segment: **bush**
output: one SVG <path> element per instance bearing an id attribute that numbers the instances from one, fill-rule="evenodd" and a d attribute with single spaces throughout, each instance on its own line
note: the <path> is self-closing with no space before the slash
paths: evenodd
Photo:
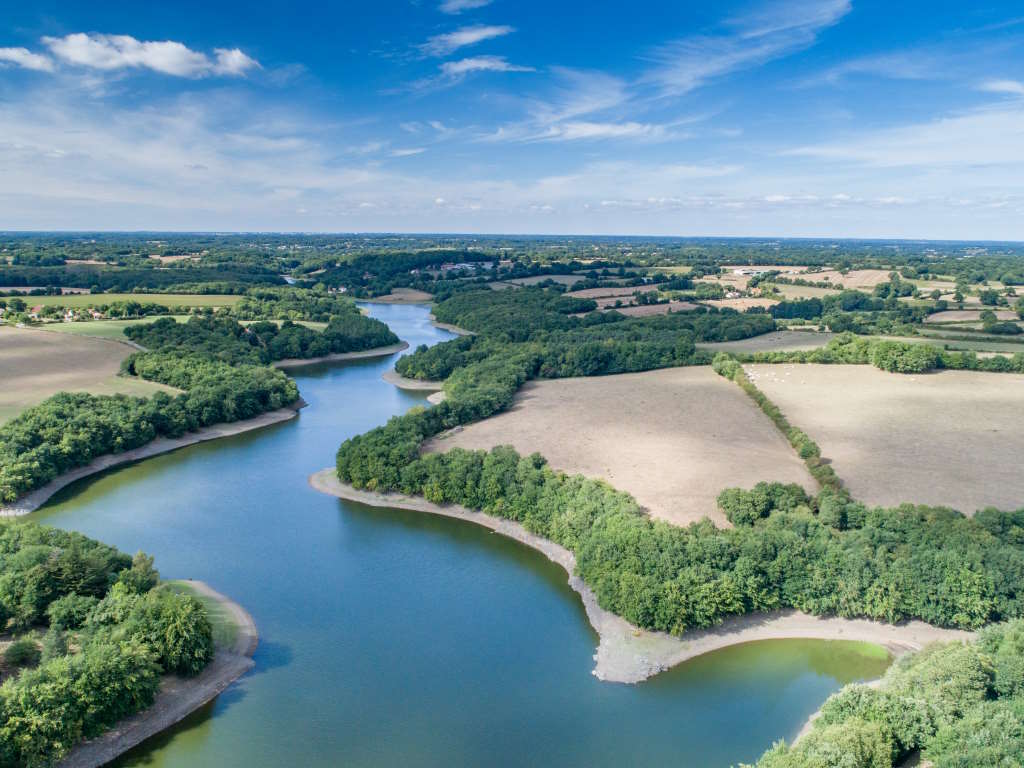
<path id="1" fill-rule="evenodd" d="M 25 636 L 14 641 L 4 650 L 4 660 L 7 665 L 14 667 L 28 667 L 38 665 L 41 655 L 41 651 L 37 642 L 33 637 Z"/>
<path id="2" fill-rule="evenodd" d="M 96 597 L 79 595 L 71 593 L 50 603 L 47 609 L 47 613 L 51 626 L 72 630 L 77 629 L 82 626 L 91 611 L 99 601 Z"/>

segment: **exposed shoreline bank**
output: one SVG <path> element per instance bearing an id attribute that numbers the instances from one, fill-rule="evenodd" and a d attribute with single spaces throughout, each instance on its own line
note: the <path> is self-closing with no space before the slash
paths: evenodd
<path id="1" fill-rule="evenodd" d="M 430 380 L 421 380 L 408 378 L 403 376 L 393 369 L 383 372 L 381 377 L 384 381 L 404 390 L 437 392 L 443 389 L 443 382 Z"/>
<path id="2" fill-rule="evenodd" d="M 473 336 L 477 333 L 466 330 L 454 325 L 437 321 L 436 317 L 432 313 L 430 316 L 430 321 L 431 325 L 437 328 L 451 332 L 459 336 Z"/>
<path id="3" fill-rule="evenodd" d="M 164 677 L 154 703 L 150 707 L 123 720 L 101 736 L 78 745 L 58 764 L 62 768 L 97 768 L 108 763 L 146 740 L 171 727 L 213 699 L 254 666 L 253 656 L 258 644 L 258 633 L 251 615 L 241 606 L 200 581 L 187 581 L 188 587 L 221 604 L 235 621 L 238 631 L 232 647 L 217 649 L 214 660 L 195 678 Z"/>
<path id="4" fill-rule="evenodd" d="M 971 636 L 969 632 L 939 628 L 917 621 L 894 626 L 862 619 L 820 618 L 792 610 L 732 617 L 714 628 L 690 631 L 682 639 L 663 633 L 643 630 L 599 606 L 593 592 L 575 573 L 576 562 L 573 553 L 557 544 L 527 531 L 521 524 L 454 505 L 437 505 L 419 497 L 361 491 L 339 482 L 332 467 L 316 473 L 309 478 L 310 485 L 317 490 L 344 499 L 372 506 L 424 512 L 473 522 L 534 548 L 567 571 L 569 586 L 581 596 L 590 623 L 599 636 L 593 674 L 599 679 L 611 682 L 638 683 L 689 659 L 736 644 L 772 639 L 809 639 L 865 641 L 883 646 L 894 655 L 916 650 L 931 642 L 964 639 Z"/>
<path id="5" fill-rule="evenodd" d="M 234 422 L 214 424 L 186 434 L 178 438 L 158 438 L 140 447 L 119 453 L 99 456 L 87 465 L 70 470 L 43 486 L 29 492 L 10 504 L 0 506 L 0 518 L 26 515 L 38 509 L 52 496 L 69 484 L 86 477 L 123 464 L 141 460 L 203 442 L 235 435 L 263 428 L 295 418 L 306 404 L 301 398 L 294 403 L 278 410 L 266 412 L 250 419 Z"/>
<path id="6" fill-rule="evenodd" d="M 336 353 L 324 356 L 306 359 L 300 358 L 289 358 L 277 361 L 272 364 L 275 368 L 288 370 L 321 363 L 388 356 L 406 349 L 410 346 L 405 340 L 395 344 L 361 351 L 342 353 Z"/>

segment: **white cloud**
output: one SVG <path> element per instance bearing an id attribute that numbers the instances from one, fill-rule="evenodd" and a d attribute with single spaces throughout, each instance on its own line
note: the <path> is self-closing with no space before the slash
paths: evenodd
<path id="1" fill-rule="evenodd" d="M 57 38 L 45 36 L 42 41 L 56 57 L 68 64 L 107 71 L 128 68 L 144 68 L 173 76 L 194 78 L 210 75 L 241 75 L 260 64 L 238 49 L 215 49 L 215 60 L 176 41 L 140 41 L 132 36 L 76 33 Z"/>
<path id="2" fill-rule="evenodd" d="M 804 146 L 785 152 L 791 156 L 799 156 L 879 167 L 895 168 L 916 166 L 929 169 L 999 166 L 1007 169 L 1014 165 L 1024 165 L 1024 108 L 1010 103 L 996 107 L 943 118 L 928 122 L 866 133 L 844 140 Z"/>
<path id="3" fill-rule="evenodd" d="M 445 0 L 440 4 L 439 9 L 442 13 L 451 14 L 458 14 L 464 11 L 476 9 L 489 5 L 494 0 Z"/>
<path id="4" fill-rule="evenodd" d="M 398 158 L 413 156 L 421 154 L 425 152 L 426 148 L 399 148 L 391 151 L 391 157 Z"/>
<path id="5" fill-rule="evenodd" d="M 692 36 L 669 44 L 656 51 L 652 58 L 657 66 L 644 78 L 658 85 L 665 94 L 675 95 L 686 93 L 705 84 L 708 80 L 775 59 L 808 47 L 814 43 L 820 31 L 835 24 L 852 9 L 850 0 L 775 0 L 754 11 L 726 22 L 727 30 L 721 33 Z"/>
<path id="6" fill-rule="evenodd" d="M 481 42 L 510 34 L 515 31 L 513 27 L 505 25 L 475 25 L 460 28 L 452 32 L 438 35 L 430 38 L 421 48 L 424 53 L 434 56 L 445 56 L 460 48 L 477 44 Z"/>
<path id="7" fill-rule="evenodd" d="M 452 78 L 459 78 L 474 72 L 531 72 L 536 70 L 530 67 L 515 65 L 507 61 L 504 56 L 481 56 L 446 62 L 439 67 L 443 75 Z"/>
<path id="8" fill-rule="evenodd" d="M 240 76 L 249 70 L 255 68 L 260 68 L 260 63 L 237 48 L 231 49 L 215 48 L 214 52 L 216 56 L 216 63 L 212 69 L 212 73 L 223 75 Z"/>
<path id="9" fill-rule="evenodd" d="M 979 90 L 987 92 L 1011 95 L 1016 96 L 1024 96 L 1024 82 L 1005 79 L 986 81 L 979 86 Z"/>
<path id="10" fill-rule="evenodd" d="M 0 63 L 7 62 L 23 68 L 39 71 L 52 71 L 54 67 L 52 60 L 45 56 L 31 52 L 27 49 L 22 47 L 9 47 L 7 48 L 0 48 Z"/>

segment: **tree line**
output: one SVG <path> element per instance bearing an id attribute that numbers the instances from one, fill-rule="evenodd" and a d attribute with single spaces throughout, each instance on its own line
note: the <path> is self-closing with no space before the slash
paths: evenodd
<path id="1" fill-rule="evenodd" d="M 152 559 L 141 553 L 132 558 L 85 536 L 26 521 L 0 523 L 0 629 L 21 635 L 5 651 L 6 663 L 19 668 L 0 687 L 0 766 L 38 768 L 53 765 L 78 742 L 99 735 L 120 720 L 152 704 L 162 675 L 171 673 L 188 676 L 198 674 L 215 655 L 212 629 L 204 606 L 193 597 L 177 594 L 161 586 Z"/>

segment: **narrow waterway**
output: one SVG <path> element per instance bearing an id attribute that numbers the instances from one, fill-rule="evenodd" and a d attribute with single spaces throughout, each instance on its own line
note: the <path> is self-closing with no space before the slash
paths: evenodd
<path id="1" fill-rule="evenodd" d="M 332 464 L 339 442 L 425 401 L 425 393 L 406 393 L 380 380 L 394 357 L 300 369 L 293 372 L 308 406 L 296 420 L 263 430 L 185 449 L 71 485 L 32 517 L 42 522 L 84 532 L 129 552 L 148 551 L 166 577 L 201 578 L 249 608 L 262 634 L 254 670 L 202 711 L 118 761 L 117 766 L 187 767 L 366 766 L 621 766 L 625 765 L 722 766 L 752 760 L 778 737 L 791 737 L 830 693 L 846 682 L 880 675 L 888 660 L 871 645 L 809 641 L 774 641 L 735 647 L 701 657 L 636 687 L 601 683 L 591 675 L 596 638 L 563 571 L 542 555 L 469 523 L 407 512 L 366 508 L 317 493 L 307 485 L 308 474 Z M 369 305 L 370 311 L 414 347 L 452 337 L 430 325 L 426 307 Z"/>

